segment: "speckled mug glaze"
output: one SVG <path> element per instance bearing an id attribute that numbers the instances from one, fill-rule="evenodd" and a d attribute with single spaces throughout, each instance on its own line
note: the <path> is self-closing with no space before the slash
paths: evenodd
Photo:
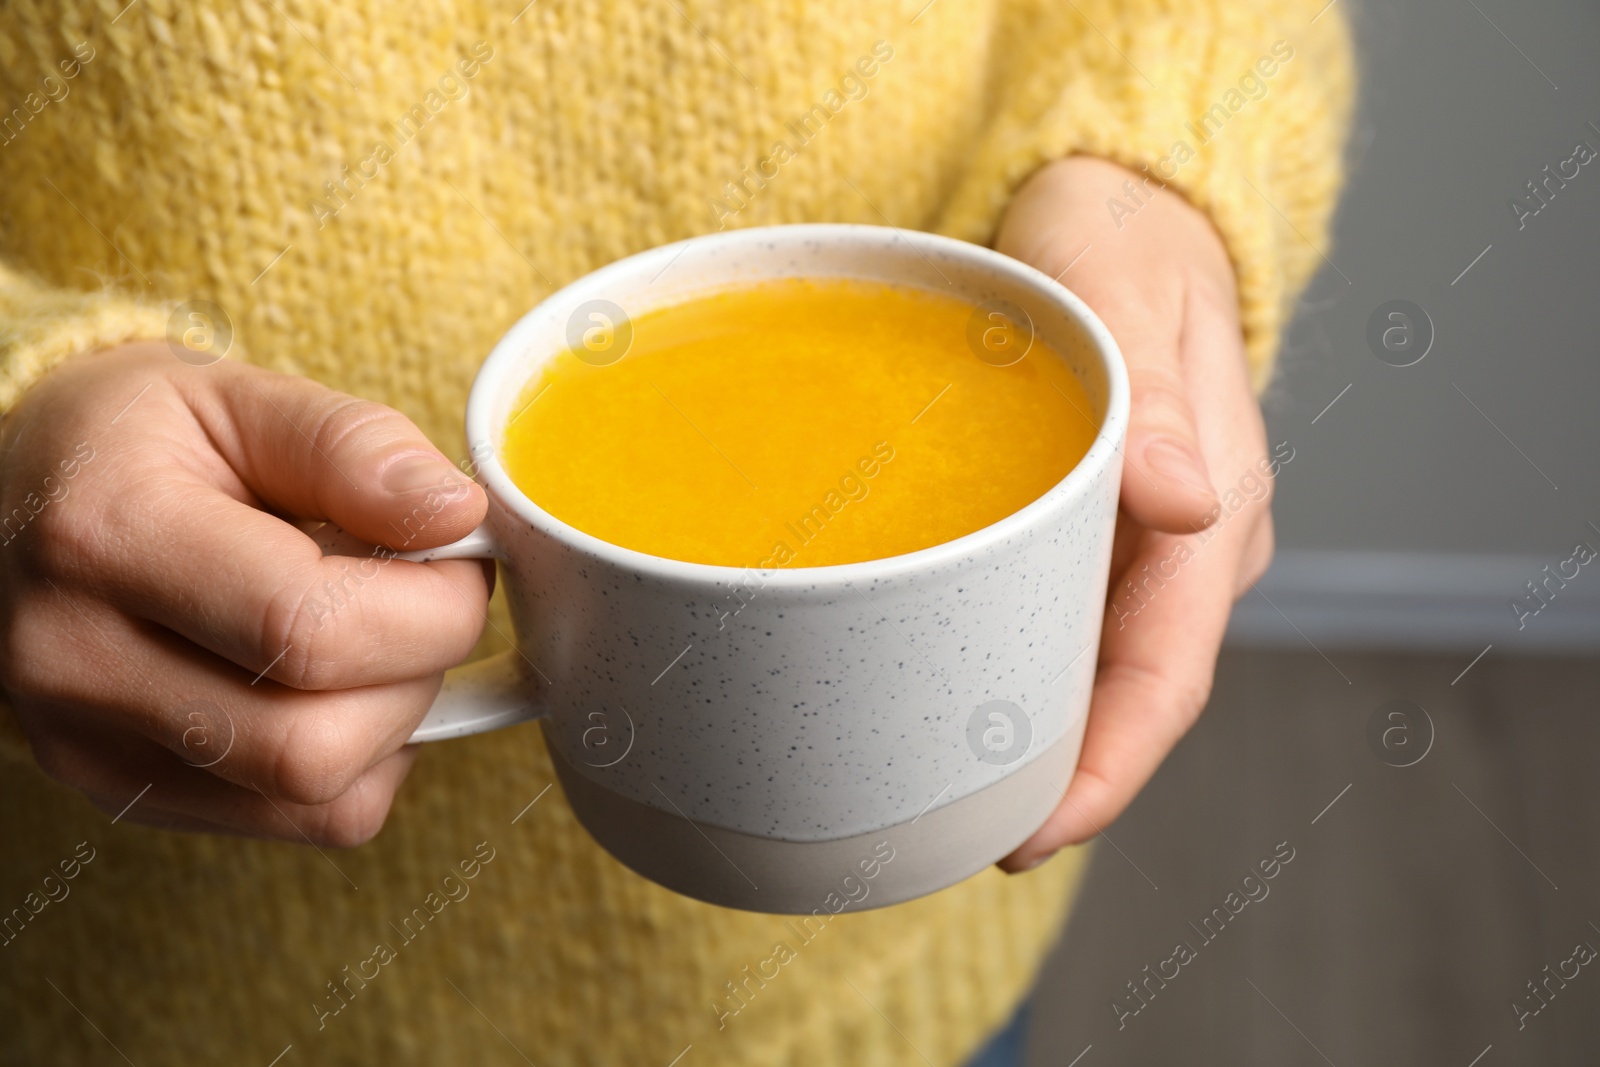
<path id="1" fill-rule="evenodd" d="M 412 740 L 436 740 L 538 718 L 574 812 L 597 840 L 640 874 L 705 901 L 754 910 L 791 913 L 882 906 L 942 888 L 985 868 L 1024 841 L 1058 803 L 1081 748 L 1103 613 L 1128 405 L 1126 373 L 1112 337 L 1081 301 L 1044 274 L 994 251 L 942 237 L 855 225 L 796 225 L 719 233 L 644 252 L 607 266 L 550 296 L 514 326 L 490 354 L 472 388 L 466 419 L 469 446 L 491 506 L 485 526 L 461 542 L 411 558 L 493 556 L 502 562 L 517 649 L 450 673 L 440 698 Z M 539 366 L 565 347 L 574 310 L 599 298 L 633 315 L 710 289 L 780 276 L 849 277 L 897 282 L 1018 306 L 1085 383 L 1101 431 L 1083 460 L 1047 494 L 998 523 L 951 542 L 897 557 L 844 565 L 758 571 L 666 560 L 601 541 L 552 517 L 519 491 L 499 461 L 502 430 Z"/>

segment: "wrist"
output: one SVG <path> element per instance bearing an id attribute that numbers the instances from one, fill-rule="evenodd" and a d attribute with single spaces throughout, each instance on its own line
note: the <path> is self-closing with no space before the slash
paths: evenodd
<path id="1" fill-rule="evenodd" d="M 1231 301 L 1236 300 L 1235 275 L 1226 245 L 1208 216 L 1154 175 L 1134 171 L 1096 156 L 1072 156 L 1046 164 L 1029 177 L 1017 190 L 1003 217 L 995 248 L 1056 277 L 1083 252 L 1085 269 L 1105 269 L 1108 260 L 1118 264 L 1137 263 L 1152 286 L 1163 273 L 1205 285 Z"/>

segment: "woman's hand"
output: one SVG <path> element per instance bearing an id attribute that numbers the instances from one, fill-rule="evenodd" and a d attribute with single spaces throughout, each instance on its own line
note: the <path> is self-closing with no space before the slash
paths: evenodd
<path id="1" fill-rule="evenodd" d="M 1019 190 L 1004 220 L 996 248 L 1053 276 L 1086 301 L 1110 328 L 1128 364 L 1132 401 L 1110 584 L 1096 680 L 1082 754 L 1063 801 L 1042 827 L 1000 865 L 1011 872 L 1035 866 L 1064 845 L 1086 841 L 1117 818 L 1196 719 L 1208 699 L 1216 659 L 1232 604 L 1264 572 L 1271 557 L 1270 480 L 1264 429 L 1243 351 L 1233 270 L 1222 242 L 1206 217 L 1177 195 L 1118 166 L 1098 159 L 1074 158 L 1048 165 Z M 1112 216 L 1111 198 L 1137 210 Z"/>
<path id="2" fill-rule="evenodd" d="M 289 519 L 328 519 L 369 542 L 398 550 L 438 546 L 467 534 L 486 514 L 486 498 L 398 412 L 312 383 L 227 361 L 200 368 L 181 362 L 164 343 L 144 343 L 73 358 L 34 385 L 0 427 L 0 681 L 44 771 L 130 821 L 348 846 L 367 840 L 380 828 L 412 756 L 404 744 L 439 689 L 442 671 L 468 656 L 483 624 L 491 576 L 478 561 L 413 563 L 376 556 L 327 558 Z"/>

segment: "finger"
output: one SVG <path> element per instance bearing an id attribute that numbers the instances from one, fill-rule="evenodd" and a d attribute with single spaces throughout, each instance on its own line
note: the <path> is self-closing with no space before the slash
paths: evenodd
<path id="1" fill-rule="evenodd" d="M 1063 846 L 1087 840 L 1111 824 L 1155 772 L 1166 755 L 1195 721 L 1208 698 L 1215 662 L 1233 600 L 1233 589 L 1248 522 L 1222 528 L 1210 541 L 1153 534 L 1146 550 L 1118 583 L 1141 577 L 1142 600 L 1113 599 L 1105 618 L 1100 657 L 1083 746 L 1076 771 L 1059 806 L 1041 828 L 1000 864 L 1011 872 L 1034 866 Z M 1186 559 L 1171 579 L 1161 579 L 1181 557 Z"/>
<path id="2" fill-rule="evenodd" d="M 97 807 L 119 821 L 184 831 L 215 832 L 312 844 L 320 847 L 351 848 L 369 841 L 383 826 L 396 792 L 415 759 L 415 748 L 402 749 L 365 772 L 340 796 L 327 804 L 307 805 L 272 799 L 259 791 L 216 779 L 141 738 L 103 733 L 56 762 L 54 769 L 70 776 L 65 781 L 84 792 Z"/>
<path id="3" fill-rule="evenodd" d="M 437 696 L 441 674 L 398 683 L 317 693 L 297 690 L 264 680 L 255 683 L 239 668 L 176 637 L 103 608 L 91 608 L 68 621 L 64 612 L 41 609 L 29 613 L 36 624 L 13 639 L 22 658 L 7 664 L 6 689 L 29 703 L 32 720 L 45 724 L 37 747 L 82 743 L 77 739 L 109 733 L 135 733 L 200 771 L 261 792 L 277 801 L 312 806 L 329 803 L 348 791 L 365 773 L 402 748 Z"/>
<path id="4" fill-rule="evenodd" d="M 1131 568 L 1136 560 L 1148 549 L 1146 545 L 1151 531 L 1129 519 L 1125 512 L 1119 511 L 1113 533 L 1112 551 L 1106 595 L 1107 604 L 1119 595 L 1118 578 Z"/>
<path id="5" fill-rule="evenodd" d="M 1192 724 L 1204 705 L 1233 600 L 1254 566 L 1264 566 L 1271 550 L 1270 511 L 1271 483 L 1264 460 L 1259 410 L 1246 399 L 1250 394 L 1227 309 L 1218 301 L 1193 310 L 1200 327 L 1189 331 L 1185 346 L 1215 372 L 1190 387 L 1199 409 L 1207 414 L 1199 429 L 1217 468 L 1232 479 L 1207 530 L 1184 538 L 1148 533 L 1135 540 L 1132 522 L 1121 522 L 1113 547 L 1120 563 L 1138 543 L 1137 555 L 1110 583 L 1096 683 L 1078 769 L 1060 806 L 1041 830 L 1002 864 L 1012 871 L 1037 863 L 1060 846 L 1092 838 L 1121 813 Z"/>
<path id="6" fill-rule="evenodd" d="M 266 372 L 243 364 L 225 363 L 218 390 L 195 397 L 197 413 L 226 459 L 251 490 L 274 509 L 302 518 L 328 519 L 368 542 L 395 548 L 432 548 L 463 537 L 483 520 L 488 504 L 481 488 L 463 474 L 410 421 L 394 409 L 334 391 L 308 379 Z M 431 496 L 443 499 L 443 507 L 421 531 L 405 525 L 421 501 Z"/>
<path id="7" fill-rule="evenodd" d="M 1074 289 L 1105 322 L 1122 351 L 1128 369 L 1130 388 L 1130 421 L 1124 452 L 1128 469 L 1123 475 L 1121 506 L 1137 523 L 1167 532 L 1186 533 L 1202 529 L 1211 522 L 1218 499 L 1202 450 L 1183 366 L 1179 356 L 1183 327 L 1183 296 L 1141 290 L 1121 272 L 1111 268 L 1074 283 Z"/>
<path id="8" fill-rule="evenodd" d="M 1123 477 L 1121 506 L 1137 521 L 1153 529 L 1176 533 L 1199 530 L 1212 523 L 1218 498 L 1200 448 L 1193 415 L 1178 369 L 1148 365 L 1130 366 L 1131 412 L 1125 455 L 1127 463 L 1133 468 L 1132 475 Z"/>
<path id="9" fill-rule="evenodd" d="M 1187 356 L 1197 317 L 1190 311 L 1197 298 L 1224 307 L 1236 348 L 1239 331 L 1227 252 L 1206 219 L 1175 193 L 1103 160 L 1077 156 L 1039 169 L 1009 206 L 995 246 L 1063 281 L 1100 316 L 1116 340 L 1129 371 L 1132 407 L 1125 453 L 1122 506 L 1142 525 L 1181 534 L 1204 528 L 1212 519 L 1216 495 L 1192 406 L 1194 387 L 1206 377 Z M 1120 197 L 1137 184 L 1148 198 L 1137 226 L 1126 226 L 1103 209 L 1109 197 Z M 1074 272 L 1073 267 L 1092 248 L 1093 257 Z"/>
<path id="10" fill-rule="evenodd" d="M 132 483 L 115 501 L 97 537 L 51 539 L 62 547 L 42 550 L 39 572 L 64 591 L 88 590 L 131 615 L 157 623 L 249 671 L 301 689 L 328 689 L 390 683 L 434 674 L 462 661 L 471 651 L 485 622 L 488 588 L 482 564 L 468 559 L 420 564 L 394 559 L 386 549 L 367 557 L 323 556 L 311 538 L 290 524 L 199 483 L 173 482 L 180 474 Z M 415 526 L 426 531 L 432 518 L 427 505 L 419 505 Z"/>
<path id="11" fill-rule="evenodd" d="M 1263 515 L 1261 521 L 1257 523 L 1246 546 L 1235 586 L 1235 599 L 1242 597 L 1252 586 L 1262 578 L 1270 565 L 1275 549 L 1274 527 L 1270 515 Z"/>

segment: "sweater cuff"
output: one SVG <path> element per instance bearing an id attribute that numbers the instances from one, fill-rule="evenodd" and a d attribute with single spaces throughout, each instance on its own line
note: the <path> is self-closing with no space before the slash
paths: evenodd
<path id="1" fill-rule="evenodd" d="M 135 299 L 117 291 L 83 292 L 44 284 L 0 264 L 0 412 L 11 411 L 24 391 L 53 367 L 72 356 L 136 340 L 165 337 L 169 308 Z"/>
<path id="2" fill-rule="evenodd" d="M 1351 108 L 1352 80 L 1348 29 L 1338 9 L 1328 9 L 1313 22 L 1303 9 L 1270 0 L 1215 0 L 1185 6 L 1181 19 L 1164 0 L 1083 0 L 1046 11 L 1020 2 L 1003 23 L 997 46 L 1013 57 L 996 88 L 994 116 L 940 223 L 943 233 L 988 244 L 1015 189 L 1043 164 L 1078 153 L 1104 158 L 1177 191 L 1210 217 L 1228 247 L 1238 280 L 1241 324 L 1256 389 L 1267 384 L 1279 338 L 1298 292 L 1324 260 L 1329 224 L 1342 178 L 1342 151 Z M 1122 225 L 1134 226 L 1139 200 L 1130 196 L 1107 202 L 1106 211 Z"/>

